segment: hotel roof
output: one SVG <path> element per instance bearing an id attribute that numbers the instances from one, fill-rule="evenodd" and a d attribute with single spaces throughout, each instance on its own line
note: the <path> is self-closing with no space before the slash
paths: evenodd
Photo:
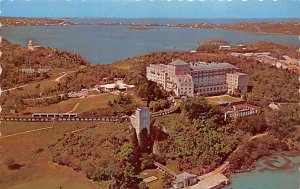
<path id="1" fill-rule="evenodd" d="M 181 78 L 191 78 L 191 75 L 187 74 L 185 75 L 176 75 L 176 77 Z"/>
<path id="2" fill-rule="evenodd" d="M 224 69 L 228 68 L 232 69 L 233 68 L 237 68 L 237 67 L 231 64 L 227 63 L 212 63 L 200 62 L 196 62 L 194 63 L 190 63 L 192 71 L 193 70 L 203 70 L 220 69 Z"/>
<path id="3" fill-rule="evenodd" d="M 170 65 L 188 65 L 188 63 L 183 61 L 179 59 L 178 59 L 170 63 L 168 64 Z"/>

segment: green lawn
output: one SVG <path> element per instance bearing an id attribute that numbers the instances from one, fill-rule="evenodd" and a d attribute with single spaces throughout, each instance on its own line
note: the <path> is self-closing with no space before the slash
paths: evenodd
<path id="1" fill-rule="evenodd" d="M 49 127 L 53 124 L 50 122 L 39 123 L 35 122 L 1 122 L 0 126 L 0 130 L 3 137 L 4 136 L 8 135 L 22 132 L 31 130 L 45 128 L 45 127 Z"/>
<path id="2" fill-rule="evenodd" d="M 48 106 L 42 107 L 32 107 L 28 108 L 23 111 L 25 113 L 43 112 L 52 112 L 63 113 L 71 111 L 80 100 L 81 99 L 76 98 L 72 98 L 67 100 L 59 102 L 59 103 Z"/>
<path id="3" fill-rule="evenodd" d="M 99 108 L 109 107 L 108 106 L 107 104 L 109 100 L 111 101 L 115 99 L 117 96 L 116 94 L 108 93 L 106 94 L 102 94 L 97 96 L 84 98 L 80 99 L 80 101 L 79 105 L 74 112 L 78 113 L 82 113 L 87 111 Z"/>
<path id="4" fill-rule="evenodd" d="M 206 97 L 206 101 L 207 100 L 209 104 L 213 105 L 217 105 L 227 103 L 229 103 L 243 101 L 243 99 L 235 97 L 232 97 L 228 95 L 222 95 L 218 96 Z"/>
<path id="5" fill-rule="evenodd" d="M 59 102 L 59 103 L 48 106 L 42 107 L 30 107 L 23 111 L 24 113 L 45 112 L 54 112 L 63 113 L 71 111 L 76 105 L 79 101 L 79 104 L 75 110 L 73 112 L 77 113 L 81 113 L 94 109 L 107 107 L 108 105 L 107 104 L 109 100 L 114 100 L 117 96 L 116 94 L 108 93 L 106 94 L 102 94 L 94 96 L 83 98 L 73 98 L 63 101 Z"/>

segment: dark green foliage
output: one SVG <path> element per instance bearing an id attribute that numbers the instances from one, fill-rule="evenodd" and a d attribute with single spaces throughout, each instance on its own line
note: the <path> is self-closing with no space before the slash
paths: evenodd
<path id="1" fill-rule="evenodd" d="M 166 99 L 168 95 L 167 92 L 162 90 L 155 82 L 147 80 L 145 77 L 141 77 L 141 76 L 137 78 L 130 82 L 133 82 L 135 86 L 135 91 L 138 96 L 142 98 L 147 102 L 147 106 L 149 106 L 149 104 L 152 100 L 153 101 L 160 99 Z"/>
<path id="2" fill-rule="evenodd" d="M 13 158 L 8 158 L 10 159 L 7 159 L 5 163 L 6 163 L 7 168 L 11 170 L 17 170 L 21 168 L 22 166 L 22 165 L 16 162 Z"/>
<path id="3" fill-rule="evenodd" d="M 171 175 L 164 173 L 163 172 L 162 181 L 162 188 L 171 188 L 172 187 L 171 183 L 173 179 Z"/>
<path id="4" fill-rule="evenodd" d="M 164 99 L 162 99 L 155 101 L 151 101 L 149 105 L 150 110 L 153 112 L 155 112 L 166 109 L 170 107 L 170 105 L 169 101 Z"/>
<path id="5" fill-rule="evenodd" d="M 184 113 L 190 120 L 199 119 L 205 119 L 208 115 L 209 110 L 211 109 L 211 106 L 209 105 L 204 97 L 198 97 L 194 99 L 189 99 L 183 103 L 181 108 Z"/>
<path id="6" fill-rule="evenodd" d="M 88 161 L 85 161 L 81 162 L 81 170 L 86 174 L 87 178 L 91 179 L 94 178 L 94 174 L 96 170 L 94 166 L 89 162 Z"/>
<path id="7" fill-rule="evenodd" d="M 258 114 L 249 116 L 243 117 L 241 117 L 237 118 L 234 122 L 234 128 L 237 129 L 241 130 L 246 133 L 251 133 L 249 134 L 255 135 L 261 133 L 263 133 L 268 127 L 267 123 L 265 119 L 265 115 L 263 114 Z"/>
<path id="8" fill-rule="evenodd" d="M 192 124 L 183 122 L 177 117 L 174 116 L 167 118 L 161 122 L 159 120 L 154 124 L 160 125 L 165 124 L 168 136 L 167 139 L 155 142 L 155 151 L 158 156 L 165 156 L 166 158 L 179 160 L 178 166 L 180 170 L 192 170 L 196 173 L 201 173 L 201 168 L 207 168 L 211 170 L 221 164 L 238 145 L 240 135 L 233 130 L 231 125 L 221 125 L 224 123 L 222 122 L 215 121 L 213 116 L 209 119 L 207 119 L 199 125 L 197 121 Z M 215 127 L 211 127 L 209 123 L 213 123 Z"/>
<path id="9" fill-rule="evenodd" d="M 155 157 L 154 154 L 149 154 L 151 155 L 145 154 L 143 154 L 141 158 L 141 170 L 149 169 L 153 169 L 157 166 L 154 165 L 154 161 Z"/>
<path id="10" fill-rule="evenodd" d="M 246 170 L 253 165 L 253 161 L 254 162 L 261 157 L 268 155 L 277 151 L 286 150 L 288 149 L 285 143 L 281 141 L 272 135 L 268 135 L 263 137 L 257 138 L 255 140 L 249 141 L 244 144 L 240 146 L 239 150 L 238 150 L 229 157 L 230 167 L 231 171 L 238 170 L 242 170 L 242 171 Z"/>
<path id="11" fill-rule="evenodd" d="M 295 126 L 300 125 L 300 107 L 298 103 L 294 103 L 296 104 L 284 104 L 280 106 L 280 110 L 278 111 L 270 111 L 266 112 L 270 127 L 270 132 L 272 132 L 275 136 L 279 138 L 283 138 L 290 137 L 293 133 L 294 130 L 295 132 Z"/>
<path id="12" fill-rule="evenodd" d="M 148 132 L 146 128 L 143 128 L 140 134 L 139 135 L 139 143 L 140 149 L 142 153 L 149 153 L 150 145 L 149 147 L 150 142 L 150 138 L 148 134 Z"/>

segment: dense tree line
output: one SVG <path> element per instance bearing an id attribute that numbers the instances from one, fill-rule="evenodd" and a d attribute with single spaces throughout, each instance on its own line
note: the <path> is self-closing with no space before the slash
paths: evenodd
<path id="1" fill-rule="evenodd" d="M 147 187 L 141 183 L 142 179 L 137 176 L 140 171 L 140 160 L 141 154 L 135 132 L 124 129 L 121 131 L 113 131 L 115 126 L 111 125 L 112 128 L 105 130 L 106 135 L 103 135 L 103 130 L 99 132 L 96 127 L 91 127 L 87 130 L 74 134 L 68 135 L 49 147 L 53 158 L 54 162 L 71 167 L 75 170 L 80 170 L 84 172 L 88 178 L 97 181 L 105 181 L 110 180 L 114 181 L 109 188 L 116 189 L 143 189 Z"/>

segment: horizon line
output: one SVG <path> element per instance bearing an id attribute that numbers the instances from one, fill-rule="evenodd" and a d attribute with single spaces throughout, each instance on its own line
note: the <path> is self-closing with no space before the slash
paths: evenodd
<path id="1" fill-rule="evenodd" d="M 299 17 L 204 17 L 200 18 L 192 17 L 107 17 L 89 16 L 16 16 L 2 15 L 0 18 L 2 17 L 19 18 L 59 18 L 63 19 L 76 18 L 82 18 L 105 19 L 300 19 L 300 15 Z"/>

